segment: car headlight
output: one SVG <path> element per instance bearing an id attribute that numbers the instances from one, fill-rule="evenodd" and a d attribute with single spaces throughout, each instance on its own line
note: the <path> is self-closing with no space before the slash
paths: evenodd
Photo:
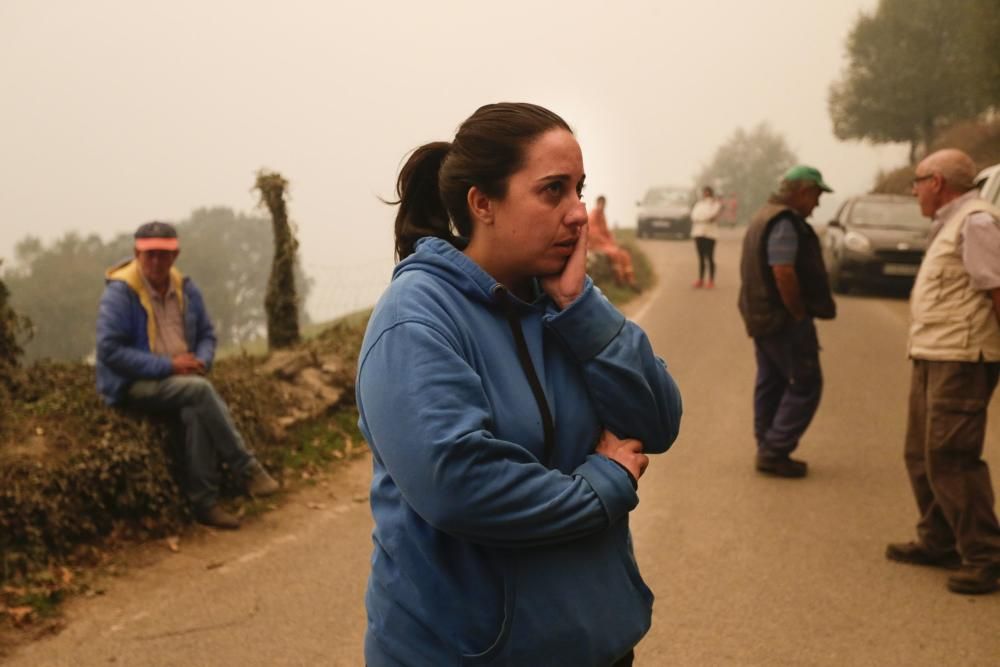
<path id="1" fill-rule="evenodd" d="M 871 253 L 871 243 L 867 237 L 854 231 L 850 231 L 845 235 L 844 242 L 845 246 L 851 251 L 859 253 Z"/>

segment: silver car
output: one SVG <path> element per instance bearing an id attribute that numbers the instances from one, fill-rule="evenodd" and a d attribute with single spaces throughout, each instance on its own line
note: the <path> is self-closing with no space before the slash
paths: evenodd
<path id="1" fill-rule="evenodd" d="M 692 226 L 690 211 L 693 203 L 692 190 L 688 188 L 665 186 L 649 188 L 641 201 L 637 203 L 637 236 L 641 238 L 650 238 L 657 234 L 668 234 L 685 239 L 690 238 Z"/>

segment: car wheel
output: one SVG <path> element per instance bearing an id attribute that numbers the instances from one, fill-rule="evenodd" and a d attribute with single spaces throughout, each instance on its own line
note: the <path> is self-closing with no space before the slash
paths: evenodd
<path id="1" fill-rule="evenodd" d="M 840 294 L 847 294 L 850 290 L 850 286 L 847 280 L 844 279 L 839 265 L 834 265 L 831 269 L 829 276 L 831 290 L 835 293 Z"/>

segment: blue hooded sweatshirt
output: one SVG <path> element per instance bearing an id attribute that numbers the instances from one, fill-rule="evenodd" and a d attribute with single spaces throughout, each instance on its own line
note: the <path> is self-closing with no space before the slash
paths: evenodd
<path id="1" fill-rule="evenodd" d="M 515 298 L 464 254 L 444 240 L 426 237 L 395 270 L 392 282 L 373 312 L 360 353 L 357 387 L 360 427 L 373 451 L 374 473 L 370 496 L 374 520 L 372 567 L 366 595 L 368 622 L 364 656 L 369 667 L 440 667 L 444 665 L 510 665 L 520 667 L 608 667 L 638 643 L 650 626 L 653 595 L 641 579 L 632 550 L 627 514 L 639 503 L 630 473 L 594 450 L 603 429 L 642 442 L 647 453 L 663 453 L 677 437 L 681 412 L 680 392 L 640 327 L 626 320 L 587 278 L 583 294 L 562 312 L 543 294 L 531 305 Z M 546 462 L 543 414 L 519 357 L 513 325 L 520 327 L 554 425 L 554 449 Z"/>

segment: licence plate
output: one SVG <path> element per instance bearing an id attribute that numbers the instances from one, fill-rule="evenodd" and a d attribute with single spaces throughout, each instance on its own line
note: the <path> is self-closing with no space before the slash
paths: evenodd
<path id="1" fill-rule="evenodd" d="M 885 275 L 904 276 L 915 276 L 918 271 L 918 265 L 904 264 L 898 264 L 888 263 L 883 266 L 883 272 Z"/>

